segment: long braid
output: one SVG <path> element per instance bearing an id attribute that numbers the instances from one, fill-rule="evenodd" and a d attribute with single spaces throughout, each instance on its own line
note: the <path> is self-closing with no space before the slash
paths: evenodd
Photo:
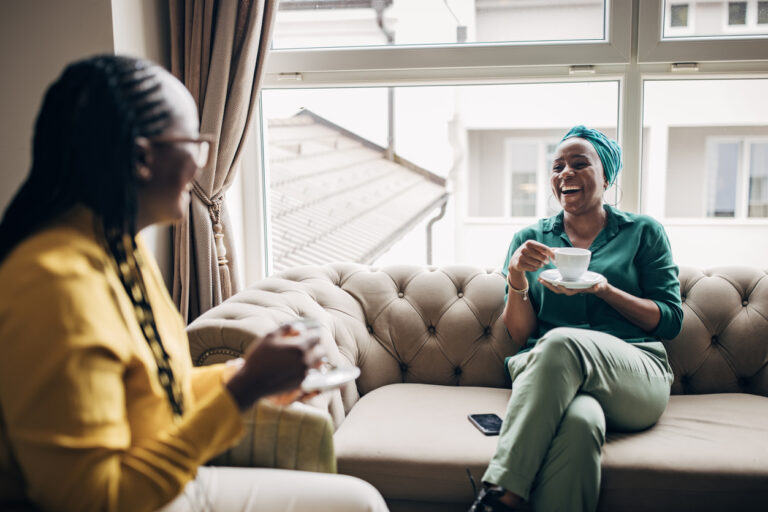
<path id="1" fill-rule="evenodd" d="M 47 91 L 35 128 L 32 170 L 7 209 L 0 225 L 0 263 L 23 240 L 78 203 L 88 206 L 101 220 L 107 247 L 115 265 L 115 269 L 133 305 L 137 320 L 157 363 L 159 380 L 166 392 L 175 419 L 183 415 L 183 399 L 158 332 L 141 273 L 141 257 L 135 243 L 138 187 L 136 175 L 138 160 L 136 136 L 151 137 L 162 132 L 170 123 L 171 111 L 162 94 L 157 66 L 144 60 L 106 55 L 77 62 L 67 67 L 60 77 Z"/>

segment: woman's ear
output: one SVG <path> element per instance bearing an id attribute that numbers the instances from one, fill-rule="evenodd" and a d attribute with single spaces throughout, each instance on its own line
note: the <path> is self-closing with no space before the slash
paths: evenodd
<path id="1" fill-rule="evenodd" d="M 137 137 L 135 141 L 136 145 L 137 157 L 136 156 L 137 163 L 135 171 L 136 177 L 145 182 L 150 180 L 152 176 L 152 172 L 150 166 L 153 159 L 152 148 L 151 142 L 146 137 Z"/>

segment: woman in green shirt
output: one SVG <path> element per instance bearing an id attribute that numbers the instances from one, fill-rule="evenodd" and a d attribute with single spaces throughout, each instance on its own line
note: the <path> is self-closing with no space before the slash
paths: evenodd
<path id="1" fill-rule="evenodd" d="M 552 192 L 564 210 L 517 233 L 511 242 L 505 264 L 508 294 L 503 317 L 509 333 L 523 350 L 506 361 L 513 387 L 496 452 L 483 478 L 484 485 L 470 511 L 510 510 L 526 499 L 537 510 L 595 510 L 600 487 L 600 454 L 606 430 L 639 431 L 654 424 L 666 407 L 673 377 L 661 339 L 673 339 L 681 330 L 682 314 L 678 276 L 664 228 L 651 217 L 624 212 L 603 203 L 602 194 L 614 182 L 621 167 L 621 151 L 617 143 L 596 130 L 578 126 L 567 133 L 556 150 L 550 181 Z M 588 248 L 592 253 L 589 270 L 602 275 L 591 288 L 575 290 L 543 280 L 539 275 L 552 267 L 556 247 Z"/>

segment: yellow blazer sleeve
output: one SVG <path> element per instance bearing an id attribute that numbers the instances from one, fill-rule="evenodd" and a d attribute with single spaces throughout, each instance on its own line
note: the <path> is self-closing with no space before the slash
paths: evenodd
<path id="1" fill-rule="evenodd" d="M 27 495 L 46 510 L 111 511 L 154 511 L 175 497 L 194 475 L 198 466 L 235 442 L 243 430 L 241 416 L 234 401 L 219 380 L 203 398 L 187 410 L 179 424 L 161 423 L 154 434 L 134 439 L 127 411 L 125 376 L 136 369 L 135 346 L 114 299 L 115 292 L 102 273 L 83 261 L 77 261 L 64 272 L 49 275 L 34 264 L 21 265 L 2 273 L 4 290 L 0 299 L 0 402 L 7 429 L 7 437 L 24 476 Z"/>
<path id="2" fill-rule="evenodd" d="M 212 365 L 196 367 L 192 368 L 192 391 L 195 401 L 203 400 L 209 394 L 216 391 L 237 371 L 236 367 L 222 363 Z"/>

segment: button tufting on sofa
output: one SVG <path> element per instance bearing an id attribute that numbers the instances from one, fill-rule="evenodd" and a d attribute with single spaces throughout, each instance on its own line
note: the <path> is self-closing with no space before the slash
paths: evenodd
<path id="1" fill-rule="evenodd" d="M 464 293 L 462 291 L 458 291 L 458 298 L 462 298 L 464 297 Z"/>
<path id="2" fill-rule="evenodd" d="M 435 326 L 431 325 L 428 328 L 428 332 L 431 334 L 435 334 L 436 332 Z"/>
<path id="3" fill-rule="evenodd" d="M 454 368 L 454 375 L 457 376 L 457 377 L 461 375 L 463 371 L 461 367 L 458 366 Z"/>
<path id="4" fill-rule="evenodd" d="M 399 298 L 403 298 L 404 296 L 404 292 L 400 291 L 397 294 Z"/>
<path id="5" fill-rule="evenodd" d="M 407 373 L 409 368 L 409 367 L 406 363 L 402 362 L 399 365 L 399 366 L 401 373 Z"/>
<path id="6" fill-rule="evenodd" d="M 747 299 L 743 299 L 745 300 L 742 300 L 742 306 L 745 307 L 749 304 L 748 300 Z"/>
<path id="7" fill-rule="evenodd" d="M 711 342 L 713 345 L 717 345 L 719 344 L 719 340 L 717 335 L 715 335 L 711 337 Z"/>

